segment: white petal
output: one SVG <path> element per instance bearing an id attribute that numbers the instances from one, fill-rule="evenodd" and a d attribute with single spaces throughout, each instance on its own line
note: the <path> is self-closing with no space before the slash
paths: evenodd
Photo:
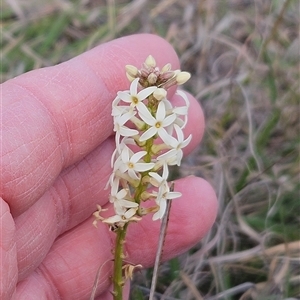
<path id="1" fill-rule="evenodd" d="M 157 157 L 158 160 L 163 161 L 169 165 L 172 165 L 177 164 L 177 151 L 175 149 L 171 149 L 171 150 Z"/>
<path id="2" fill-rule="evenodd" d="M 131 156 L 130 161 L 134 163 L 138 162 L 141 158 L 147 154 L 147 151 L 140 151 L 132 155 L 132 158 Z"/>
<path id="3" fill-rule="evenodd" d="M 161 201 L 159 205 L 160 206 L 159 211 L 154 214 L 152 218 L 154 220 L 161 219 L 164 215 L 166 208 L 166 201 Z"/>
<path id="4" fill-rule="evenodd" d="M 118 153 L 120 150 L 120 132 L 118 131 L 116 131 L 115 138 L 115 142 Z"/>
<path id="5" fill-rule="evenodd" d="M 158 106 L 156 114 L 156 120 L 160 121 L 164 121 L 166 114 L 165 106 L 164 102 L 161 101 Z"/>
<path id="6" fill-rule="evenodd" d="M 127 194 L 127 191 L 124 189 L 120 190 L 116 195 L 116 198 L 119 200 L 124 198 Z"/>
<path id="7" fill-rule="evenodd" d="M 136 135 L 139 133 L 137 130 L 128 128 L 129 127 L 122 126 L 119 131 L 122 136 L 128 137 Z"/>
<path id="8" fill-rule="evenodd" d="M 122 173 L 125 173 L 128 169 L 128 165 L 126 163 L 120 162 L 120 164 L 119 164 L 117 169 Z"/>
<path id="9" fill-rule="evenodd" d="M 119 124 L 121 126 L 125 124 L 132 116 L 136 114 L 136 112 L 132 111 L 128 111 L 128 112 L 120 116 L 115 117 L 115 123 Z"/>
<path id="10" fill-rule="evenodd" d="M 117 96 L 116 96 L 112 103 L 112 106 L 118 106 L 119 103 L 121 99 Z"/>
<path id="11" fill-rule="evenodd" d="M 171 146 L 171 147 L 176 149 L 177 148 L 179 143 L 178 140 L 177 140 L 173 137 L 169 135 L 168 134 L 167 141 L 169 146 Z"/>
<path id="12" fill-rule="evenodd" d="M 140 179 L 136 173 L 133 169 L 128 169 L 128 175 L 132 178 L 136 180 L 139 180 Z"/>
<path id="13" fill-rule="evenodd" d="M 129 149 L 128 147 L 124 147 L 122 151 L 121 156 L 123 162 L 126 163 L 128 162 L 130 158 L 129 153 Z"/>
<path id="14" fill-rule="evenodd" d="M 118 152 L 117 148 L 116 148 L 113 153 L 111 157 L 111 168 L 113 168 L 114 163 L 116 159 L 116 157 L 118 153 Z"/>
<path id="15" fill-rule="evenodd" d="M 177 117 L 175 121 L 174 120 L 174 124 L 176 124 L 182 129 L 184 128 L 187 122 L 187 120 L 186 116 L 184 120 L 181 120 L 183 119 Z"/>
<path id="16" fill-rule="evenodd" d="M 176 118 L 176 115 L 174 114 L 167 116 L 163 121 L 162 123 L 164 127 L 168 126 L 174 122 Z"/>
<path id="17" fill-rule="evenodd" d="M 139 108 L 138 106 L 139 113 L 144 114 L 148 115 L 147 114 L 149 113 L 151 115 L 149 111 L 144 103 L 140 103 Z"/>
<path id="18" fill-rule="evenodd" d="M 172 110 L 173 107 L 170 101 L 166 99 L 163 99 L 162 102 L 164 102 L 166 111 L 168 110 Z"/>
<path id="19" fill-rule="evenodd" d="M 181 197 L 183 195 L 179 192 L 168 192 L 165 197 L 167 199 L 173 199 Z"/>
<path id="20" fill-rule="evenodd" d="M 104 190 L 107 190 L 108 188 L 111 184 L 115 175 L 114 172 L 110 175 L 110 176 L 104 188 Z"/>
<path id="21" fill-rule="evenodd" d="M 132 218 L 136 213 L 136 209 L 134 208 L 130 208 L 132 209 L 127 210 L 124 215 L 125 218 L 128 219 Z"/>
<path id="22" fill-rule="evenodd" d="M 140 91 L 138 94 L 138 98 L 141 100 L 144 100 L 145 99 L 154 92 L 157 88 L 158 87 L 149 87 L 145 89 Z"/>
<path id="23" fill-rule="evenodd" d="M 112 182 L 111 185 L 111 195 L 113 196 L 117 194 L 118 193 L 119 183 L 119 178 L 115 177 Z"/>
<path id="24" fill-rule="evenodd" d="M 155 180 L 157 183 L 156 187 L 158 187 L 163 180 L 163 179 L 160 175 L 155 172 L 149 172 L 149 176 L 150 176 L 155 179 Z"/>
<path id="25" fill-rule="evenodd" d="M 184 100 L 186 104 L 187 108 L 188 106 L 189 108 L 190 104 L 189 100 L 185 92 L 181 91 L 182 90 L 177 90 L 176 93 L 177 95 L 181 96 Z"/>
<path id="26" fill-rule="evenodd" d="M 124 165 L 124 163 L 121 158 L 120 155 L 116 161 L 115 160 L 114 166 L 114 170 L 113 168 L 114 172 L 120 169 L 120 167 Z"/>
<path id="27" fill-rule="evenodd" d="M 111 115 L 116 118 L 121 116 L 129 111 L 129 106 L 114 106 L 112 107 L 112 111 Z"/>
<path id="28" fill-rule="evenodd" d="M 116 214 L 121 216 L 125 213 L 126 209 L 127 208 L 122 207 L 119 202 L 120 201 L 114 201 L 113 206 L 114 204 L 114 209 Z"/>
<path id="29" fill-rule="evenodd" d="M 160 219 L 160 212 L 158 211 L 155 213 L 154 214 L 152 218 L 153 221 L 155 221 L 159 219 Z"/>
<path id="30" fill-rule="evenodd" d="M 173 140 L 171 139 L 175 139 L 173 137 L 169 135 L 165 129 L 161 127 L 158 131 L 158 133 L 160 137 L 166 145 L 172 146 L 172 144 Z M 179 143 L 176 143 L 176 147 L 177 145 Z"/>
<path id="31" fill-rule="evenodd" d="M 147 108 L 142 102 L 141 105 L 138 106 L 139 115 L 144 122 L 151 126 L 154 126 L 156 122 L 156 120 L 151 114 Z"/>
<path id="32" fill-rule="evenodd" d="M 153 163 L 136 163 L 134 169 L 139 172 L 142 172 L 147 171 L 153 168 L 155 164 Z"/>
<path id="33" fill-rule="evenodd" d="M 117 93 L 119 98 L 123 101 L 127 103 L 131 103 L 132 101 L 131 95 L 126 92 L 119 92 Z"/>
<path id="34" fill-rule="evenodd" d="M 123 207 L 125 208 L 129 208 L 138 207 L 138 203 L 130 201 L 123 199 L 119 200 L 118 199 L 118 204 L 119 204 Z"/>
<path id="35" fill-rule="evenodd" d="M 162 177 L 165 181 L 167 181 L 169 174 L 169 170 L 167 164 L 164 164 L 163 168 L 163 172 Z"/>
<path id="36" fill-rule="evenodd" d="M 130 93 L 132 96 L 136 96 L 137 94 L 137 90 L 138 86 L 139 78 L 135 78 L 137 79 L 133 80 L 130 86 Z"/>
<path id="37" fill-rule="evenodd" d="M 188 111 L 188 107 L 187 106 L 183 106 L 181 107 L 175 107 L 173 110 L 174 113 L 180 115 L 187 115 Z"/>
<path id="38" fill-rule="evenodd" d="M 118 222 L 122 221 L 122 217 L 119 215 L 114 215 L 116 216 L 112 216 L 103 220 L 102 222 L 105 223 L 112 225 L 113 225 Z"/>
<path id="39" fill-rule="evenodd" d="M 183 155 L 183 152 L 180 148 L 177 152 L 177 165 L 180 166 Z"/>
<path id="40" fill-rule="evenodd" d="M 192 138 L 192 134 L 190 134 L 188 138 L 182 142 L 181 148 L 183 148 L 187 146 L 190 142 Z"/>
<path id="41" fill-rule="evenodd" d="M 177 139 L 180 144 L 184 139 L 184 137 L 183 132 L 177 124 L 174 124 L 174 128 L 176 132 L 177 136 Z"/>
<path id="42" fill-rule="evenodd" d="M 136 145 L 136 144 L 133 138 L 125 137 L 122 141 L 123 144 L 126 145 Z"/>
<path id="43" fill-rule="evenodd" d="M 157 129 L 154 127 L 150 127 L 147 131 L 143 133 L 139 139 L 140 142 L 145 141 L 152 137 L 157 133 Z"/>

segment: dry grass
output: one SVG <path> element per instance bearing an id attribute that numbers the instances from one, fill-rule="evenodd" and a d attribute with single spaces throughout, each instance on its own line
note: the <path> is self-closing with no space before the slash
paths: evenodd
<path id="1" fill-rule="evenodd" d="M 299 101 L 300 97 L 299 78 L 299 51 L 300 47 L 299 30 L 299 2 L 295 0 L 279 1 L 240 0 L 182 1 L 174 0 L 152 1 L 140 0 L 128 1 L 98 0 L 64 1 L 10 0 L 2 8 L 2 81 L 32 69 L 55 64 L 68 59 L 98 44 L 120 36 L 138 32 L 151 32 L 162 36 L 172 43 L 181 58 L 183 69 L 192 73 L 192 79 L 186 86 L 200 101 L 206 114 L 207 130 L 203 143 L 185 161 L 180 171 L 181 175 L 193 174 L 204 177 L 212 183 L 218 195 L 220 206 L 217 222 L 210 232 L 191 252 L 164 264 L 161 269 L 160 280 L 157 293 L 159 299 L 242 299 L 280 299 L 300 297 L 299 174 Z M 137 277 L 133 286 L 132 299 L 145 299 L 148 289 L 150 270 Z"/>

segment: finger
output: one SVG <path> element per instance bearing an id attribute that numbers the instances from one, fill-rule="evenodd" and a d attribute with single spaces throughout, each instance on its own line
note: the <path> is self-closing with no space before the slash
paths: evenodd
<path id="1" fill-rule="evenodd" d="M 214 191 L 208 182 L 198 177 L 192 176 L 175 181 L 174 190 L 182 193 L 184 195 L 181 198 L 172 200 L 170 216 L 163 252 L 162 260 L 167 260 L 179 255 L 186 251 L 201 240 L 211 227 L 215 220 L 217 211 L 217 199 Z M 148 214 L 141 223 L 133 224 L 129 227 L 125 245 L 128 253 L 128 257 L 135 263 L 141 262 L 144 267 L 152 266 L 156 252 L 160 227 L 160 222 L 151 220 L 152 216 Z"/>
<path id="2" fill-rule="evenodd" d="M 108 200 L 109 191 L 104 189 L 109 176 L 110 168 L 110 157 L 114 148 L 114 144 L 113 137 L 105 141 L 96 149 L 79 163 L 67 168 L 57 179 L 49 190 L 32 206 L 25 212 L 15 219 L 17 231 L 16 236 L 18 251 L 18 260 L 19 280 L 23 279 L 31 273 L 41 262 L 46 256 L 54 241 L 59 235 L 76 226 L 90 216 L 96 209 L 96 204 L 104 205 Z"/>
<path id="3" fill-rule="evenodd" d="M 22 279 L 26 277 L 39 265 L 46 255 L 57 236 L 76 226 L 90 216 L 96 210 L 96 204 L 104 205 L 108 200 L 109 190 L 103 190 L 111 173 L 110 158 L 115 146 L 113 138 L 109 138 L 80 162 L 71 166 L 60 175 L 49 190 L 32 206 L 20 216 L 16 218 L 17 234 L 19 278 Z M 188 148 L 189 152 L 199 143 L 203 132 L 204 123 L 202 110 L 194 98 L 190 95 L 190 112 L 188 121 L 185 131 L 185 135 L 192 134 L 193 138 Z M 174 104 L 182 105 L 179 98 L 174 98 Z"/>
<path id="4" fill-rule="evenodd" d="M 175 69 L 179 67 L 178 59 L 172 47 L 160 37 L 152 35 L 142 34 L 118 39 L 95 48 L 69 61 L 56 66 L 33 71 L 6 82 L 2 86 L 2 147 L 1 169 L 2 173 L 2 188 L 0 196 L 8 202 L 14 215 L 18 215 L 23 212 L 38 199 L 53 182 L 62 169 L 80 160 L 109 136 L 112 132 L 111 103 L 115 96 L 117 91 L 127 89 L 128 85 L 125 73 L 125 65 L 130 63 L 139 67 L 148 55 L 152 54 L 160 66 L 170 62 Z"/>
<path id="5" fill-rule="evenodd" d="M 10 213 L 8 205 L 0 197 L 0 222 L 1 226 L 0 233 L 0 266 L 1 264 L 0 273 L 0 299 L 6 300 L 10 300 L 12 296 L 18 278 L 17 275 L 17 250 L 15 240 L 15 225 L 12 217 Z"/>
<path id="6" fill-rule="evenodd" d="M 22 290 L 18 299 L 23 299 L 22 294 L 28 295 L 32 294 L 32 299 L 38 299 L 35 294 L 41 295 L 50 294 L 54 291 L 64 299 L 88 299 L 98 268 L 102 266 L 99 279 L 98 295 L 104 292 L 110 285 L 109 277 L 111 273 L 112 263 L 111 264 L 112 255 L 111 251 L 114 242 L 115 234 L 111 232 L 109 236 L 108 228 L 103 223 L 99 223 L 97 231 L 92 225 L 92 217 L 80 225 L 60 237 L 54 244 L 44 261 L 34 273 L 23 281 L 26 285 Z M 189 177 L 175 182 L 176 190 L 182 192 L 182 198 L 173 200 L 169 225 L 164 251 L 164 259 L 169 259 L 187 250 L 204 236 L 215 220 L 217 207 L 215 192 L 206 181 L 195 177 Z M 141 264 L 146 267 L 153 264 L 159 232 L 160 222 L 153 222 L 150 216 L 137 223 L 130 224 L 126 241 L 126 260 L 133 264 Z"/>

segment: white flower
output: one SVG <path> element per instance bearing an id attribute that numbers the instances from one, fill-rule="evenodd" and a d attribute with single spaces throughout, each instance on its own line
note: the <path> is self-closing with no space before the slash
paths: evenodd
<path id="1" fill-rule="evenodd" d="M 118 172 L 117 173 L 119 165 L 123 163 L 122 160 L 121 155 L 122 149 L 128 145 L 136 145 L 136 144 L 133 139 L 128 137 L 124 137 L 114 151 L 111 157 L 111 164 L 112 172 L 104 189 L 106 190 L 110 184 L 111 188 L 112 187 L 114 183 L 115 180 L 118 180 L 118 185 L 121 178 L 124 178 L 121 181 L 123 188 L 125 183 L 129 180 L 132 185 L 133 181 L 131 177 L 130 178 L 128 174 L 126 174 Z"/>
<path id="2" fill-rule="evenodd" d="M 174 108 L 173 111 L 176 115 L 180 115 L 184 116 L 184 120 L 183 124 L 177 124 L 182 128 L 184 128 L 186 126 L 188 118 L 188 111 L 190 104 L 189 100 L 185 92 L 181 91 L 182 90 L 177 90 L 176 93 L 176 95 L 178 95 L 182 97 L 185 102 L 186 105 L 185 106 L 177 107 Z M 176 119 L 176 120 L 177 121 L 179 118 Z M 176 121 L 175 123 L 177 123 Z"/>
<path id="3" fill-rule="evenodd" d="M 121 190 L 114 194 L 111 194 L 110 197 L 110 203 L 111 201 L 114 205 L 114 207 L 116 214 L 121 215 L 122 215 L 129 209 L 138 207 L 138 203 L 137 203 L 124 199 L 127 196 L 128 192 L 126 189 L 121 189 Z"/>
<path id="4" fill-rule="evenodd" d="M 149 172 L 149 174 L 154 180 L 155 181 L 151 183 L 158 187 L 158 192 L 153 191 L 153 194 L 156 195 L 155 203 L 159 206 L 159 210 L 153 215 L 152 219 L 154 220 L 161 219 L 164 215 L 166 208 L 166 201 L 169 199 L 174 199 L 182 196 L 183 195 L 179 192 L 170 192 L 170 190 L 169 186 L 167 182 L 168 174 L 169 174 L 167 164 L 164 164 L 163 168 L 163 172 L 162 176 L 154 172 Z"/>
<path id="5" fill-rule="evenodd" d="M 119 105 L 119 103 L 121 99 L 118 96 L 113 100 L 112 105 L 112 111 L 111 115 L 115 118 L 116 117 L 121 116 L 130 110 L 129 106 Z"/>
<path id="6" fill-rule="evenodd" d="M 114 166 L 116 161 L 121 159 L 120 156 L 119 156 L 122 151 L 123 148 L 127 146 L 125 145 L 136 145 L 133 138 L 128 137 L 124 137 L 121 141 L 117 148 L 114 151 L 111 157 L 111 168 L 112 166 L 114 173 L 116 170 L 116 168 Z"/>
<path id="7" fill-rule="evenodd" d="M 168 167 L 166 163 L 164 163 L 163 168 L 163 170 L 162 175 L 157 174 L 159 173 L 153 172 L 149 172 L 149 176 L 150 176 L 155 180 L 150 180 L 151 184 L 157 187 L 158 187 L 163 184 L 166 184 L 168 179 L 169 173 Z"/>
<path id="8" fill-rule="evenodd" d="M 116 215 L 105 219 L 102 218 L 102 221 L 111 225 L 113 225 L 116 223 L 124 224 L 130 220 L 137 220 L 137 217 L 133 217 L 138 209 L 138 203 L 131 201 L 127 200 L 126 197 L 130 196 L 129 194 L 129 190 L 124 188 L 119 191 L 118 192 L 119 186 L 119 182 L 120 182 L 118 178 L 115 178 L 111 184 L 111 193 L 109 199 L 111 203 L 113 203 Z"/>
<path id="9" fill-rule="evenodd" d="M 140 179 L 139 172 L 144 172 L 149 170 L 153 168 L 155 164 L 151 163 L 139 162 L 141 158 L 147 154 L 147 152 L 146 151 L 142 151 L 135 153 L 134 153 L 125 145 L 121 153 L 121 159 L 116 161 L 115 164 L 115 168 L 122 172 L 122 173 L 127 172 L 130 177 L 134 179 Z"/>
<path id="10" fill-rule="evenodd" d="M 182 149 L 188 145 L 190 142 L 192 137 L 191 133 L 187 139 L 184 139 L 184 136 L 182 131 L 180 127 L 176 124 L 174 124 L 174 127 L 177 135 L 177 139 L 173 138 L 175 137 L 170 137 L 168 140 L 169 146 L 173 147 L 172 148 L 171 150 L 157 157 L 157 160 L 164 160 L 169 165 L 173 165 L 177 164 L 179 167 L 183 156 L 183 152 Z"/>
<path id="11" fill-rule="evenodd" d="M 116 133 L 115 137 L 117 149 L 119 149 L 120 139 L 121 136 L 123 136 L 127 137 L 136 135 L 139 133 L 138 130 L 134 129 L 131 129 L 125 126 L 125 123 L 130 120 L 130 118 L 136 114 L 136 112 L 130 111 L 122 115 L 118 116 L 114 118 L 114 130 Z"/>
<path id="12" fill-rule="evenodd" d="M 166 127 L 172 124 L 176 118 L 176 114 L 172 114 L 168 116 L 166 116 L 166 111 L 164 102 L 161 101 L 158 106 L 157 110 L 156 115 L 157 116 L 153 117 L 145 105 L 143 103 L 139 108 L 139 114 L 143 121 L 150 126 L 140 137 L 140 141 L 144 141 L 149 139 L 155 135 L 157 133 L 166 144 L 169 137 L 169 135 L 164 127 Z"/>
<path id="13" fill-rule="evenodd" d="M 179 192 L 170 192 L 169 186 L 167 185 L 163 185 L 159 187 L 159 190 L 157 194 L 157 198 L 155 200 L 158 206 L 159 206 L 159 210 L 153 215 L 152 219 L 155 220 L 160 219 L 164 216 L 166 208 L 166 201 L 181 197 L 183 195 Z"/>
<path id="14" fill-rule="evenodd" d="M 190 104 L 190 103 L 186 94 L 182 91 L 177 89 L 176 94 L 182 97 L 185 103 L 185 105 L 183 106 L 173 107 L 170 101 L 166 99 L 161 100 L 165 103 L 165 105 L 167 114 L 172 114 L 173 112 L 176 116 L 174 123 L 178 125 L 183 129 L 186 125 L 188 117 L 188 111 Z M 173 132 L 169 132 L 170 135 Z M 183 116 L 183 120 L 182 118 Z"/>
<path id="15" fill-rule="evenodd" d="M 136 216 L 136 212 L 138 208 L 129 208 L 125 213 L 121 215 L 117 214 L 115 215 L 102 220 L 103 223 L 106 223 L 112 226 L 116 225 L 120 226 L 124 226 L 124 224 L 130 221 L 138 221 L 142 219 Z"/>
<path id="16" fill-rule="evenodd" d="M 130 86 L 130 91 L 124 91 L 118 92 L 118 97 L 125 102 L 130 104 L 131 107 L 136 107 L 138 108 L 142 102 L 144 100 L 150 95 L 158 88 L 154 86 L 143 89 L 139 92 L 138 91 L 138 86 L 139 78 L 135 78 L 132 82 Z"/>
<path id="17" fill-rule="evenodd" d="M 134 208 L 138 207 L 138 204 L 132 201 L 127 200 L 126 198 L 129 194 L 129 190 L 124 188 L 119 191 L 118 192 L 119 186 L 119 182 L 120 182 L 118 178 L 115 178 L 112 183 L 111 186 L 111 193 L 109 198 L 110 202 L 114 204 L 114 206 L 116 214 L 122 215 L 128 210 L 126 209 Z"/>

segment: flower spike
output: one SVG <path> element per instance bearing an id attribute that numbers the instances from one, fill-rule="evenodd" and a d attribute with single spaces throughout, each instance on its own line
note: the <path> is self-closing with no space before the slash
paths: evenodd
<path id="1" fill-rule="evenodd" d="M 183 91 L 176 91 L 177 95 L 182 98 L 183 106 L 174 107 L 168 96 L 167 90 L 172 86 L 177 86 L 185 83 L 190 77 L 190 73 L 172 69 L 172 65 L 168 63 L 160 69 L 154 57 L 149 55 L 140 69 L 132 65 L 125 65 L 125 73 L 130 83 L 128 90 L 119 91 L 112 103 L 112 115 L 114 127 L 116 148 L 113 152 L 111 159 L 112 174 L 110 176 L 106 187 L 110 189 L 109 201 L 114 212 L 111 216 L 104 218 L 101 213 L 106 211 L 99 206 L 94 214 L 95 220 L 92 224 L 96 225 L 98 221 L 108 224 L 110 229 L 117 234 L 114 255 L 114 274 L 113 278 L 114 292 L 113 290 L 114 300 L 122 299 L 122 289 L 125 278 L 123 273 L 125 269 L 125 277 L 131 277 L 132 272 L 131 267 L 122 266 L 126 229 L 130 223 L 140 221 L 144 215 L 151 214 L 154 221 L 163 218 L 165 214 L 168 200 L 180 198 L 182 194 L 173 190 L 168 183 L 169 165 L 180 165 L 183 154 L 183 148 L 190 143 L 192 136 L 184 137 L 184 128 L 188 120 L 189 100 Z M 143 206 L 145 201 L 153 203 L 151 205 Z"/>

